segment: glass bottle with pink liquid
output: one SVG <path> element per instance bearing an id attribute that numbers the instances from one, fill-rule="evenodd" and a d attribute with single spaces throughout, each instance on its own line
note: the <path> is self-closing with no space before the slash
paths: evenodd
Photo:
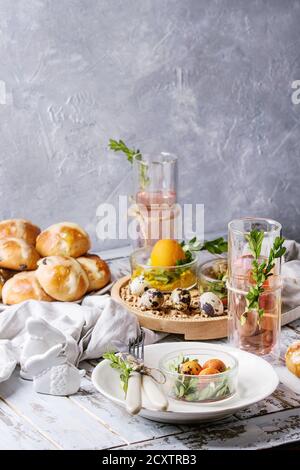
<path id="1" fill-rule="evenodd" d="M 274 259 L 274 265 L 271 271 L 271 275 L 263 282 L 262 291 L 258 298 L 258 308 L 249 308 L 249 302 L 247 298 L 250 289 L 256 285 L 253 273 L 253 253 L 249 244 L 249 234 L 253 229 L 264 233 L 258 263 L 267 262 L 275 241 L 277 237 L 281 237 L 281 225 L 275 220 L 259 218 L 244 218 L 231 221 L 228 227 L 228 331 L 229 340 L 233 346 L 264 357 L 271 360 L 276 359 L 279 355 L 281 319 L 281 257 Z"/>
<path id="2" fill-rule="evenodd" d="M 142 159 L 134 158 L 133 165 L 133 178 L 134 204 L 130 211 L 131 215 L 137 219 L 138 227 L 139 237 L 135 244 L 138 248 L 152 245 L 158 240 L 162 238 L 176 238 L 176 225 L 178 217 L 178 208 L 176 204 L 177 190 L 177 157 L 172 154 L 163 152 L 159 154 L 149 155 L 143 154 Z"/>

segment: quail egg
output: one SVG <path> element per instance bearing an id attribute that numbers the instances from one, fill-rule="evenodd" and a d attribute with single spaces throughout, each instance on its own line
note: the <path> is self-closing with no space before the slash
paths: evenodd
<path id="1" fill-rule="evenodd" d="M 172 293 L 170 299 L 172 303 L 173 307 L 179 311 L 184 311 L 188 309 L 190 305 L 191 301 L 191 298 L 190 293 L 188 290 L 180 288 L 176 288 Z"/>
<path id="2" fill-rule="evenodd" d="M 223 304 L 217 295 L 211 292 L 204 292 L 200 297 L 200 308 L 209 316 L 218 316 L 223 314 L 224 310 Z"/>
<path id="3" fill-rule="evenodd" d="M 163 302 L 164 302 L 164 298 L 163 294 L 159 290 L 152 288 L 150 288 L 143 293 L 140 299 L 140 306 L 146 309 L 157 309 L 162 306 Z"/>
<path id="4" fill-rule="evenodd" d="M 141 275 L 137 277 L 133 279 L 132 279 L 129 285 L 130 293 L 133 295 L 140 296 L 148 289 L 149 285 L 150 284 L 146 281 L 144 276 L 142 275 Z"/>

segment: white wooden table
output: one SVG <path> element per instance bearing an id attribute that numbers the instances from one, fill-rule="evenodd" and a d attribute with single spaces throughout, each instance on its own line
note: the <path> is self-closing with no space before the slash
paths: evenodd
<path id="1" fill-rule="evenodd" d="M 263 401 L 214 424 L 190 425 L 177 426 L 152 422 L 137 416 L 131 417 L 122 409 L 112 403 L 95 390 L 90 379 L 90 374 L 97 361 L 83 364 L 87 371 L 87 375 L 83 380 L 79 393 L 68 398 L 43 395 L 34 393 L 31 382 L 21 380 L 17 370 L 10 380 L 0 385 L 0 449 L 133 449 L 156 450 L 217 449 L 254 449 L 274 447 L 287 443 L 300 441 L 300 396 L 294 393 L 281 384 L 272 396 Z M 300 320 L 283 328 L 282 333 L 283 348 L 292 341 L 300 338 Z M 125 275 L 128 271 L 128 260 L 119 259 L 111 262 L 112 269 L 120 275 Z M 172 336 L 165 340 L 180 341 L 178 337 Z"/>

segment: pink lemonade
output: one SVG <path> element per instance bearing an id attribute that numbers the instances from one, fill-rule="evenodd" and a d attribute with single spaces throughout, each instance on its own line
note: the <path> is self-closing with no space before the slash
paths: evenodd
<path id="1" fill-rule="evenodd" d="M 160 206 L 162 205 L 166 205 L 166 204 L 171 207 L 176 201 L 176 192 L 174 191 L 169 191 L 165 192 L 161 191 L 151 191 L 147 192 L 145 191 L 141 191 L 136 194 L 136 203 L 138 204 L 142 204 L 148 208 L 150 210 L 152 205 L 156 205 Z"/>
<path id="2" fill-rule="evenodd" d="M 178 216 L 178 209 L 175 204 L 176 202 L 176 191 L 170 191 L 164 192 L 162 191 L 141 191 L 136 194 L 136 202 L 139 207 L 139 225 L 140 237 L 138 241 L 138 246 L 153 245 L 158 240 L 164 238 L 176 238 L 176 220 Z"/>
<path id="3" fill-rule="evenodd" d="M 256 310 L 250 311 L 245 314 L 247 303 L 246 297 L 249 290 L 255 283 L 252 272 L 252 267 L 253 255 L 245 255 L 238 258 L 233 262 L 231 276 L 231 286 L 228 293 L 230 323 L 229 328 L 235 332 L 234 342 L 237 347 L 260 355 L 266 355 L 271 354 L 278 341 L 278 336 L 280 329 L 280 280 L 278 275 L 271 276 L 264 284 L 264 293 L 261 294 L 259 300 L 259 307 L 265 311 L 263 315 L 260 319 Z M 265 259 L 261 258 L 259 264 Z"/>

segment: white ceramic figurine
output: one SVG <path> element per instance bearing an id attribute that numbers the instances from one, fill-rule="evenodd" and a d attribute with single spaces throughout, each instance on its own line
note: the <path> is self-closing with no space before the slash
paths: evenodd
<path id="1" fill-rule="evenodd" d="M 65 344 L 66 340 L 65 335 L 42 319 L 29 318 L 26 323 L 27 334 L 22 351 L 20 360 L 21 368 L 20 375 L 25 379 L 32 380 L 32 378 L 24 366 L 25 362 L 31 357 L 35 355 L 42 354 L 47 351 L 53 346 L 59 344 Z"/>
<path id="2" fill-rule="evenodd" d="M 36 355 L 28 359 L 25 364 L 26 371 L 33 377 L 33 383 L 35 391 L 39 393 L 60 396 L 67 396 L 76 393 L 80 387 L 81 379 L 85 374 L 85 370 L 79 370 L 74 366 L 68 362 L 63 350 L 63 344 L 59 344 L 54 346 L 44 353 L 39 355 Z"/>

